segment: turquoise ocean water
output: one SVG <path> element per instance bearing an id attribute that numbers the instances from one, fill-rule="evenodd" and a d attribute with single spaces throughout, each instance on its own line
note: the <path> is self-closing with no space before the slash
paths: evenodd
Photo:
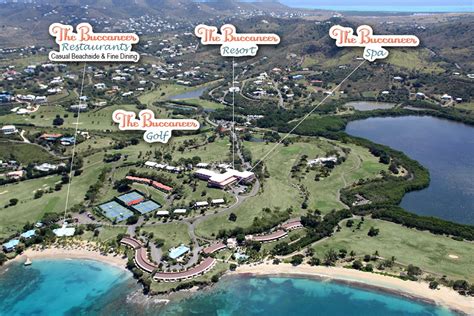
<path id="1" fill-rule="evenodd" d="M 266 278 L 240 277 L 224 278 L 214 287 L 184 299 L 173 301 L 165 306 L 155 303 L 143 304 L 143 297 L 137 301 L 139 288 L 127 272 L 102 263 L 84 260 L 36 260 L 30 268 L 17 264 L 8 265 L 8 270 L 0 270 L 0 315 L 128 315 L 275 315 L 417 315 L 455 315 L 449 310 L 391 295 L 335 283 L 307 279 L 287 278 Z"/>

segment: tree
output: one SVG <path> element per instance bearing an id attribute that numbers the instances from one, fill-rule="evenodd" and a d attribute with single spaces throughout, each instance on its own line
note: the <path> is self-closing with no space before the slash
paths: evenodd
<path id="1" fill-rule="evenodd" d="M 363 267 L 363 263 L 359 260 L 355 260 L 352 264 L 352 268 L 353 268 L 357 270 L 361 270 Z"/>
<path id="2" fill-rule="evenodd" d="M 39 189 L 35 191 L 34 195 L 34 199 L 38 199 L 42 197 L 44 193 L 41 189 Z"/>
<path id="3" fill-rule="evenodd" d="M 232 221 L 235 222 L 237 219 L 237 215 L 234 213 L 230 213 L 228 219 L 230 220 L 228 221 Z"/>
<path id="4" fill-rule="evenodd" d="M 325 254 L 324 260 L 324 264 L 327 266 L 331 266 L 334 265 L 338 258 L 338 255 L 335 250 L 331 248 Z"/>
<path id="5" fill-rule="evenodd" d="M 469 288 L 469 283 L 465 280 L 456 280 L 453 284 L 453 289 L 457 291 L 467 291 Z"/>
<path id="6" fill-rule="evenodd" d="M 17 204 L 19 200 L 15 198 L 11 199 L 9 201 L 10 206 L 13 206 Z"/>
<path id="7" fill-rule="evenodd" d="M 137 223 L 139 218 L 138 217 L 137 215 L 133 215 L 129 217 L 128 217 L 126 221 L 127 225 L 132 225 Z"/>
<path id="8" fill-rule="evenodd" d="M 2 252 L 0 252 L 0 266 L 1 266 L 8 260 L 6 255 Z"/>
<path id="9" fill-rule="evenodd" d="M 438 289 L 439 284 L 438 282 L 434 280 L 435 281 L 431 281 L 429 284 L 429 288 L 434 290 Z"/>
<path id="10" fill-rule="evenodd" d="M 372 226 L 369 230 L 368 235 L 368 236 L 373 237 L 377 236 L 379 233 L 379 229 Z"/>
<path id="11" fill-rule="evenodd" d="M 346 227 L 350 228 L 351 227 L 353 226 L 354 222 L 352 219 L 349 219 L 346 223 Z"/>
<path id="12" fill-rule="evenodd" d="M 310 257 L 309 264 L 312 266 L 317 266 L 321 264 L 321 260 L 320 259 L 316 257 L 312 257 L 311 259 Z"/>
<path id="13" fill-rule="evenodd" d="M 422 270 L 418 267 L 411 264 L 407 266 L 407 273 L 408 275 L 413 277 L 414 276 L 420 275 L 422 274 Z"/>
<path id="14" fill-rule="evenodd" d="M 300 265 L 303 262 L 304 256 L 300 254 L 299 254 L 292 256 L 290 263 L 294 266 Z"/>
<path id="15" fill-rule="evenodd" d="M 235 271 L 237 267 L 237 265 L 233 263 L 229 266 L 230 271 Z"/>
<path id="16" fill-rule="evenodd" d="M 216 274 L 212 276 L 211 280 L 213 283 L 217 283 L 219 280 L 219 276 Z"/>
<path id="17" fill-rule="evenodd" d="M 55 126 L 59 126 L 63 125 L 64 121 L 63 117 L 62 119 L 58 114 L 55 119 L 53 121 L 53 125 Z"/>

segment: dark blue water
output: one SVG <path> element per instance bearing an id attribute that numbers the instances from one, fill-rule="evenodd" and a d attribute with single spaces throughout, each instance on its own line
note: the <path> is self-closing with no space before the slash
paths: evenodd
<path id="1" fill-rule="evenodd" d="M 169 97 L 170 100 L 190 99 L 193 98 L 199 98 L 208 87 L 201 87 L 203 88 L 198 88 L 190 91 L 184 92 L 180 94 L 172 96 Z"/>
<path id="2" fill-rule="evenodd" d="M 338 315 L 383 315 L 387 316 L 398 315 L 455 315 L 449 310 L 405 299 L 391 295 L 379 293 L 330 282 L 326 282 L 307 279 L 289 278 L 267 278 L 240 277 L 221 280 L 216 288 L 180 302 L 168 305 L 163 312 L 164 315 L 217 315 L 221 316 L 236 315 L 269 315 L 273 316 L 282 315 L 329 315 L 333 316 Z"/>
<path id="3" fill-rule="evenodd" d="M 429 187 L 423 190 L 406 194 L 402 201 L 401 206 L 410 211 L 423 215 L 430 215 L 465 224 L 474 224 L 474 127 L 450 121 L 427 116 L 406 116 L 408 117 L 384 118 L 371 118 L 349 123 L 346 129 L 347 133 L 368 139 L 377 143 L 381 143 L 402 151 L 412 158 L 418 161 L 430 171 L 431 181 Z"/>

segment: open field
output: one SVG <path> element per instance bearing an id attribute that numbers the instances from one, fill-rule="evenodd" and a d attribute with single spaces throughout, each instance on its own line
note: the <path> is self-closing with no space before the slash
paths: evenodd
<path id="1" fill-rule="evenodd" d="M 61 180 L 61 176 L 50 176 L 48 177 L 25 181 L 18 183 L 6 185 L 2 187 L 4 193 L 0 196 L 3 202 L 0 211 L 0 238 L 6 237 L 22 228 L 24 224 L 38 221 L 46 212 L 64 212 L 66 196 L 66 185 L 59 191 L 54 191 L 51 193 L 46 193 L 40 198 L 34 200 L 34 192 L 39 189 L 45 191 L 50 188 L 54 188 L 55 184 Z M 82 176 L 72 179 L 71 191 L 69 202 L 70 207 L 83 201 L 86 192 L 90 185 L 96 182 L 103 166 L 102 161 L 103 154 L 99 153 L 85 159 Z M 13 198 L 17 198 L 19 201 L 17 205 L 9 207 L 5 209 L 3 205 Z"/>
<path id="2" fill-rule="evenodd" d="M 161 239 L 166 240 L 162 248 L 164 255 L 169 251 L 169 249 L 183 244 L 188 246 L 191 245 L 191 239 L 188 233 L 186 224 L 181 223 L 177 222 L 173 222 L 168 224 L 156 226 L 145 226 L 141 229 L 144 231 L 153 233 L 153 240 L 157 239 Z"/>
<path id="3" fill-rule="evenodd" d="M 7 114 L 9 115 L 0 116 L 0 124 L 32 124 L 39 127 L 53 127 L 53 121 L 57 115 L 64 119 L 63 125 L 57 127 L 60 128 L 75 128 L 77 118 L 74 117 L 74 113 L 66 110 L 60 106 L 41 106 L 37 112 L 27 115 Z M 80 113 L 79 122 L 79 130 L 107 130 L 118 131 L 117 124 L 112 121 L 112 114 L 116 109 L 121 109 L 138 113 L 138 110 L 135 105 L 129 104 L 125 104 L 119 105 L 108 106 L 97 110 Z M 157 116 L 164 116 L 168 113 L 165 109 L 149 106 L 148 108 L 152 109 Z"/>
<path id="4" fill-rule="evenodd" d="M 329 150 L 339 148 L 339 145 L 334 146 L 326 140 L 322 139 L 308 143 L 297 143 L 277 149 L 264 161 L 271 177 L 263 182 L 263 190 L 256 196 L 245 201 L 232 211 L 237 215 L 237 220 L 233 222 L 228 220 L 228 214 L 215 216 L 197 225 L 197 234 L 203 236 L 210 237 L 224 227 L 228 228 L 241 227 L 247 227 L 251 225 L 255 217 L 263 215 L 264 208 L 285 210 L 290 207 L 294 209 L 293 217 L 307 212 L 301 208 L 303 197 L 297 185 L 299 181 L 291 178 L 291 168 L 304 153 L 311 159 L 317 156 L 322 156 Z M 318 182 L 314 181 L 314 174 L 307 175 L 300 184 L 306 186 L 310 196 L 308 203 L 310 209 L 317 208 L 323 212 L 328 212 L 333 209 L 339 209 L 345 206 L 340 202 L 338 193 L 340 189 L 361 178 L 372 177 L 376 176 L 383 167 L 363 148 L 351 145 L 343 145 L 352 149 L 348 159 L 340 165 L 335 167 L 330 176 Z M 255 143 L 245 142 L 244 146 L 250 149 L 255 162 L 272 148 L 275 144 Z"/>
<path id="5" fill-rule="evenodd" d="M 20 143 L 0 142 L 0 160 L 15 160 L 23 164 L 27 165 L 30 163 L 46 162 L 50 163 L 59 160 L 52 155 L 44 149 L 38 146 L 31 144 L 24 143 Z"/>
<path id="6" fill-rule="evenodd" d="M 377 250 L 380 256 L 387 258 L 396 257 L 396 261 L 406 265 L 413 264 L 425 270 L 442 275 L 446 275 L 453 279 L 460 278 L 465 279 L 471 282 L 474 281 L 474 243 L 456 241 L 450 238 L 408 228 L 389 222 L 366 218 L 360 230 L 354 229 L 360 220 L 356 220 L 353 228 L 346 228 L 345 222 L 341 223 L 342 229 L 331 237 L 315 244 L 313 248 L 317 256 L 322 258 L 327 250 L 331 248 L 336 250 L 345 249 L 349 252 L 353 250 L 358 255 L 372 254 Z M 371 226 L 378 228 L 381 232 L 375 237 L 366 236 Z M 450 258 L 449 255 L 457 256 L 459 258 Z"/>

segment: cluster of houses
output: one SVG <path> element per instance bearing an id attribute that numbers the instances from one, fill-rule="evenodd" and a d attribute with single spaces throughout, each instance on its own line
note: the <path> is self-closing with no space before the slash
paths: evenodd
<path id="1" fill-rule="evenodd" d="M 73 136 L 63 136 L 63 134 L 55 133 L 45 133 L 38 137 L 41 141 L 42 140 L 50 142 L 58 142 L 62 145 L 64 146 L 68 146 L 72 145 L 76 142 L 76 138 Z"/>

